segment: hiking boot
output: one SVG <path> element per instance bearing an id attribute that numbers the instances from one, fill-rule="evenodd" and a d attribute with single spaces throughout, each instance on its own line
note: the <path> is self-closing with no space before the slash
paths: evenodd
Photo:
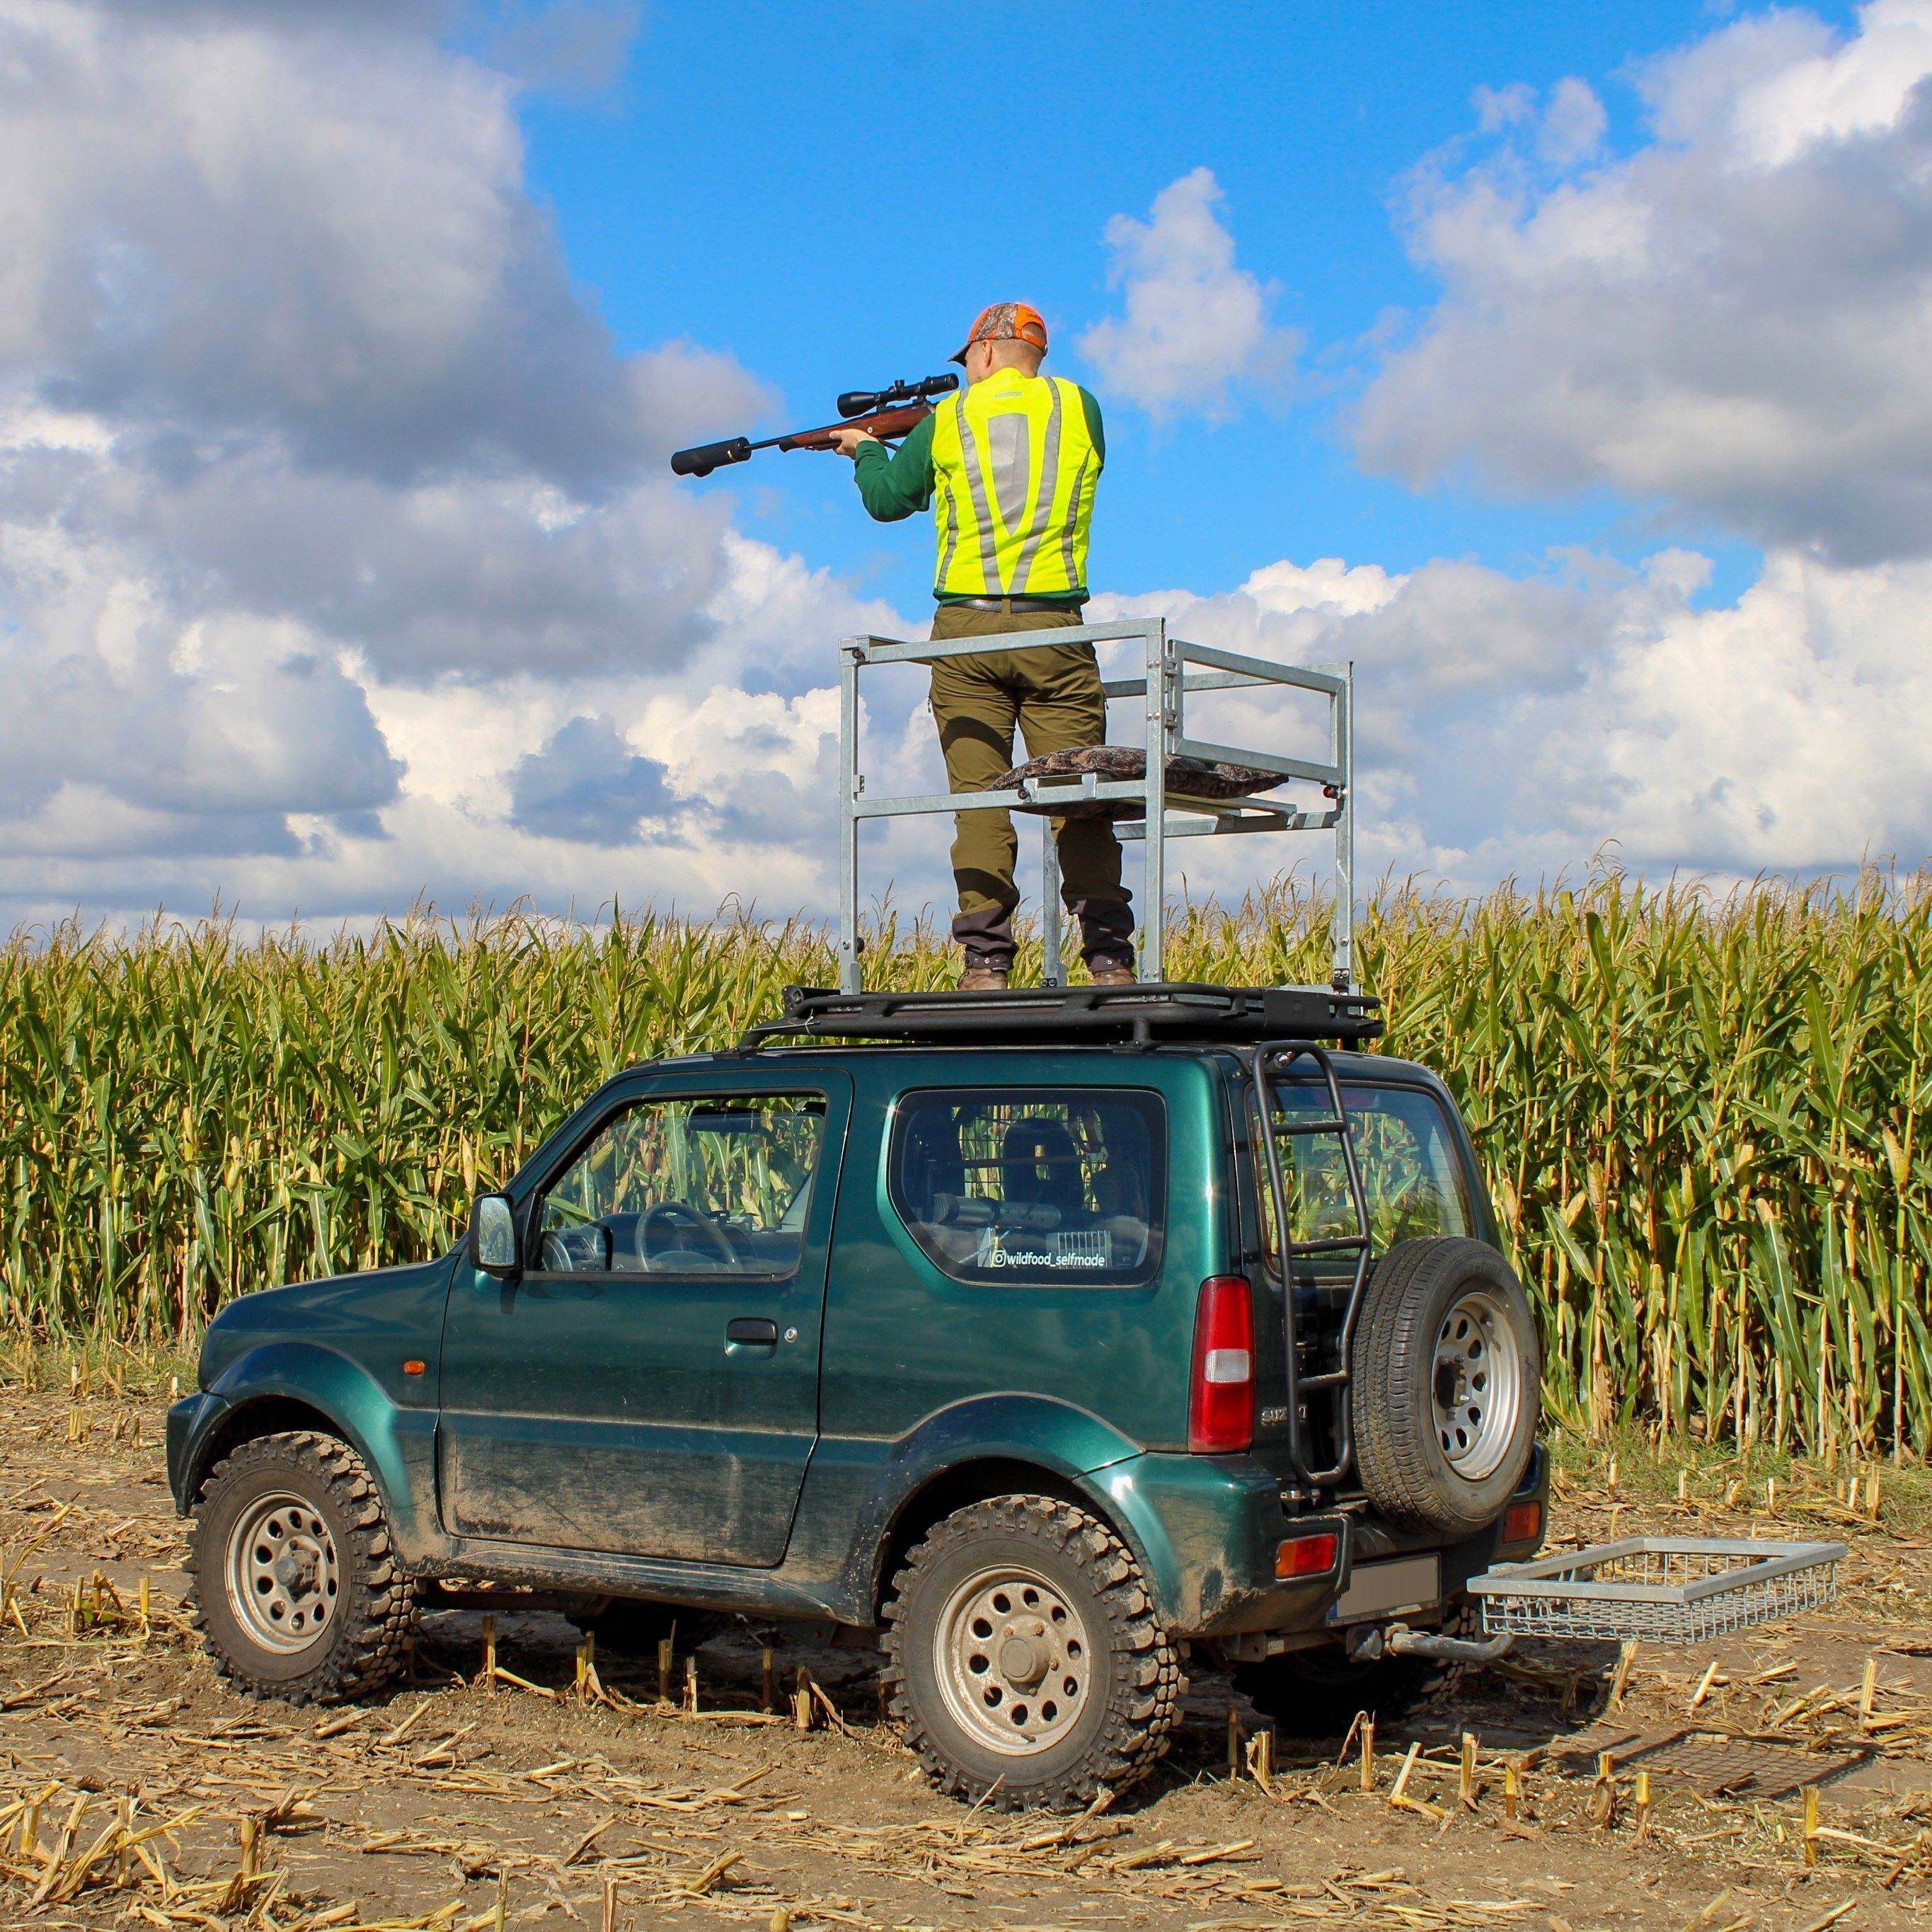
<path id="1" fill-rule="evenodd" d="M 1126 963 L 1116 962 L 1097 963 L 1090 967 L 1090 976 L 1094 986 L 1102 987 L 1120 987 L 1138 984 L 1137 976 L 1132 966 Z"/>
<path id="2" fill-rule="evenodd" d="M 958 989 L 964 992 L 979 992 L 1007 990 L 1010 974 L 1008 969 L 982 964 L 968 964 L 959 981 Z"/>

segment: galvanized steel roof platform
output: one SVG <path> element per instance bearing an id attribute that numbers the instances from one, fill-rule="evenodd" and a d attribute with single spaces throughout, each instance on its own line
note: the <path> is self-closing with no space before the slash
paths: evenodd
<path id="1" fill-rule="evenodd" d="M 785 988 L 784 1016 L 754 1028 L 744 1038 L 747 1048 L 782 1036 L 964 1044 L 1100 1044 L 1136 1041 L 1244 1044 L 1286 1040 L 1365 1042 L 1382 1034 L 1381 1003 L 1372 997 L 1316 986 L 1243 988 L 1188 982 L 1166 982 L 1118 987 L 1046 987 L 982 992 L 849 992 L 795 986 Z"/>
<path id="2" fill-rule="evenodd" d="M 1352 982 L 1354 849 L 1352 665 L 1296 666 L 1191 643 L 1169 634 L 1165 619 L 1145 618 L 938 640 L 851 636 L 841 643 L 840 982 L 848 994 L 862 990 L 859 828 L 872 819 L 989 809 L 1040 811 L 1057 803 L 1108 801 L 1138 806 L 1132 822 L 1116 825 L 1120 838 L 1142 842 L 1138 899 L 1138 974 L 1150 985 L 1162 982 L 1168 840 L 1274 831 L 1332 832 L 1336 890 L 1332 920 L 1334 985 L 1345 990 Z M 1144 747 L 1147 760 L 1142 778 L 1035 780 L 1017 790 L 897 796 L 868 796 L 861 759 L 860 670 L 897 664 L 922 664 L 988 651 L 1021 652 L 1070 644 L 1139 645 L 1139 674 L 1102 680 L 1106 698 L 1140 700 L 1130 740 Z M 1308 757 L 1208 741 L 1190 736 L 1186 718 L 1189 694 L 1242 689 L 1300 692 L 1327 704 L 1326 756 Z M 1268 795 L 1215 800 L 1187 797 L 1169 789 L 1166 777 L 1170 758 L 1246 766 L 1319 788 L 1318 796 L 1304 805 Z M 1064 985 L 1060 872 L 1049 819 L 1042 818 L 1041 915 L 1048 986 Z"/>

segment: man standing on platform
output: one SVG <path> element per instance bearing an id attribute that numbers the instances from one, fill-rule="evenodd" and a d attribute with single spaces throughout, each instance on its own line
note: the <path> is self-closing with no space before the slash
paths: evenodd
<path id="1" fill-rule="evenodd" d="M 958 355 L 968 385 L 914 428 L 896 454 L 866 430 L 837 431 L 837 447 L 853 460 L 861 500 L 874 520 L 898 521 L 932 504 L 937 526 L 934 640 L 1078 626 L 1087 595 L 1085 570 L 1093 502 L 1105 452 L 1101 412 L 1093 395 L 1071 381 L 1039 374 L 1048 346 L 1044 320 L 1025 303 L 998 303 L 983 309 Z M 931 700 L 952 791 L 984 790 L 1012 766 L 1016 725 L 1030 757 L 1104 742 L 1106 704 L 1093 645 L 1081 643 L 950 657 L 932 664 Z M 957 814 L 952 860 L 960 906 L 952 932 L 965 951 L 964 991 L 1005 988 L 1014 962 L 1016 839 L 1009 813 L 982 811 Z M 1053 819 L 1066 908 L 1081 920 L 1083 955 L 1096 984 L 1133 982 L 1133 922 L 1118 839 L 1106 818 Z"/>

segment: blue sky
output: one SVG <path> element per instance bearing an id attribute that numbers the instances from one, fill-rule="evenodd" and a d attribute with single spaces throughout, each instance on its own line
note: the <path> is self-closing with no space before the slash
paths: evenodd
<path id="1" fill-rule="evenodd" d="M 1162 424 L 1111 397 L 1108 471 L 1094 552 L 1094 584 L 1127 592 L 1233 585 L 1276 555 L 1371 556 L 1393 570 L 1462 554 L 1528 572 L 1554 546 L 1588 544 L 1628 559 L 1656 548 L 1660 528 L 1719 561 L 1710 596 L 1734 592 L 1755 571 L 1756 550 L 1709 521 L 1598 491 L 1568 502 L 1510 502 L 1454 483 L 1423 492 L 1364 472 L 1336 429 L 1389 332 L 1412 326 L 1438 290 L 1404 248 L 1399 208 L 1406 179 L 1426 155 L 1474 136 L 1476 92 L 1586 76 L 1599 88 L 1615 146 L 1642 137 L 1630 71 L 1646 57 L 1708 34 L 1718 10 L 1697 4 L 1048 5 L 1018 15 L 962 5 L 789 7 L 720 2 L 651 8 L 620 80 L 592 98 L 526 104 L 532 183 L 553 209 L 568 260 L 627 349 L 682 334 L 734 354 L 781 399 L 760 424 L 766 433 L 826 418 L 838 392 L 940 370 L 982 302 L 1016 296 L 1040 305 L 1057 332 L 1054 368 L 1094 384 L 1076 338 L 1112 306 L 1102 232 L 1116 213 L 1144 216 L 1157 192 L 1194 166 L 1214 171 L 1242 266 L 1274 286 L 1273 316 L 1307 342 L 1286 383 L 1248 386 L 1218 422 L 1193 413 Z M 744 526 L 916 608 L 931 562 L 923 527 L 880 532 L 859 514 L 842 463 L 777 454 L 704 486 L 731 494 Z"/>
<path id="2" fill-rule="evenodd" d="M 1160 614 L 1204 643 L 1357 668 L 1361 871 L 1477 892 L 1614 861 L 1652 877 L 1814 876 L 1932 852 L 1932 0 L 1746 4 L 790 7 L 593 0 L 0 0 L 0 926 L 233 907 L 247 920 L 370 922 L 418 904 L 825 911 L 834 898 L 837 638 L 926 621 L 930 531 L 867 522 L 838 458 L 775 454 L 697 486 L 668 473 L 680 444 L 824 420 L 838 391 L 938 370 L 984 302 L 1030 298 L 1052 324 L 1054 368 L 1090 382 L 1106 406 L 1109 456 L 1090 560 L 1095 616 Z M 936 782 L 932 724 L 911 673 L 868 699 L 868 788 Z M 902 906 L 946 906 L 946 827 L 932 821 L 878 840 L 866 876 Z M 1249 840 L 1199 842 L 1189 888 L 1235 893 L 1305 854 Z M 1215 728 L 1231 742 L 1286 742 L 1291 721 L 1246 698 Z"/>

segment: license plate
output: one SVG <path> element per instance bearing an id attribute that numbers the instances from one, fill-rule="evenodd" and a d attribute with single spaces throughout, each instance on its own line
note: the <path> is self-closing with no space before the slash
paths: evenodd
<path id="1" fill-rule="evenodd" d="M 1424 1608 L 1441 1600 L 1440 1557 L 1435 1552 L 1424 1555 L 1354 1565 L 1348 1587 L 1328 1610 L 1328 1622 L 1344 1623 Z"/>

